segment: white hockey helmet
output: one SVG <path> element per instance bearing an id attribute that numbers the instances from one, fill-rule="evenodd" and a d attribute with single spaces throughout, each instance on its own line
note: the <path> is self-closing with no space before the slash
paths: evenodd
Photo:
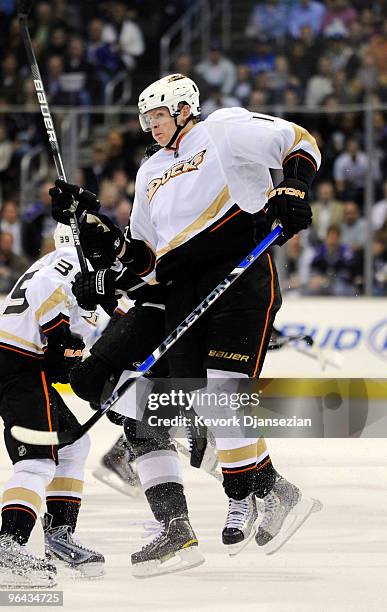
<path id="1" fill-rule="evenodd" d="M 200 115 L 200 92 L 195 82 L 191 79 L 181 74 L 174 74 L 163 77 L 149 86 L 140 94 L 138 104 L 139 112 L 139 119 L 142 129 L 146 132 L 151 130 L 149 120 L 146 114 L 149 111 L 161 107 L 167 107 L 172 117 L 176 117 L 179 113 L 179 103 L 186 102 L 191 108 L 191 115 L 195 117 Z"/>
<path id="2" fill-rule="evenodd" d="M 74 241 L 72 233 L 70 226 L 60 223 L 58 223 L 56 228 L 54 232 L 54 240 L 56 249 L 63 247 L 74 246 Z"/>

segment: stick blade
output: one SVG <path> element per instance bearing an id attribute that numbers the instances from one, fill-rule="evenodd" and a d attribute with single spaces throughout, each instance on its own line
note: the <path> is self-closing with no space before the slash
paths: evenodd
<path id="1" fill-rule="evenodd" d="M 48 446 L 55 445 L 59 444 L 58 433 L 54 432 L 41 431 L 27 428 L 19 426 L 13 426 L 11 429 L 11 433 L 14 438 L 19 441 L 27 444 L 36 445 Z"/>

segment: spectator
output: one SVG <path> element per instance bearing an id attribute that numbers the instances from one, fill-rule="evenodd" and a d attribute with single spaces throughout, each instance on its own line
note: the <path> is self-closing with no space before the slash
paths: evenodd
<path id="1" fill-rule="evenodd" d="M 302 26 L 307 25 L 311 27 L 315 34 L 319 34 L 321 31 L 326 9 L 323 4 L 315 0 L 300 0 L 290 9 L 288 20 L 290 35 L 294 38 L 299 38 L 300 34 L 300 30 Z"/>
<path id="2" fill-rule="evenodd" d="M 367 236 L 367 223 L 365 219 L 360 217 L 360 210 L 358 205 L 356 202 L 348 201 L 343 204 L 343 220 L 341 226 L 342 239 L 345 245 L 347 245 L 353 252 L 362 251 L 365 245 Z"/>
<path id="3" fill-rule="evenodd" d="M 372 246 L 373 258 L 374 281 L 373 284 L 373 294 L 377 296 L 387 296 L 387 245 L 386 234 L 382 232 L 377 232 L 374 237 Z"/>
<path id="4" fill-rule="evenodd" d="M 275 62 L 275 70 L 268 75 L 268 86 L 273 98 L 273 103 L 278 103 L 281 99 L 285 89 L 292 89 L 296 91 L 300 89 L 300 82 L 299 78 L 291 74 L 289 68 L 289 63 L 287 59 L 284 55 L 277 55 Z"/>
<path id="5" fill-rule="evenodd" d="M 121 199 L 117 204 L 115 211 L 115 215 L 116 223 L 121 230 L 123 232 L 128 224 L 132 208 L 132 204 L 128 202 L 129 201 L 125 199 Z"/>
<path id="6" fill-rule="evenodd" d="M 209 87 L 219 89 L 223 95 L 228 95 L 232 90 L 236 81 L 236 69 L 234 64 L 224 56 L 220 43 L 216 41 L 214 41 L 210 44 L 208 56 L 206 60 L 198 64 L 197 69 L 198 74 L 205 80 Z"/>
<path id="7" fill-rule="evenodd" d="M 11 233 L 1 232 L 0 235 L 0 293 L 8 293 L 21 275 L 28 267 L 28 262 L 24 257 L 15 253 L 13 249 L 13 237 Z"/>
<path id="8" fill-rule="evenodd" d="M 263 112 L 267 111 L 266 107 L 268 103 L 268 93 L 264 91 L 254 89 L 251 93 L 249 100 L 248 106 L 252 111 L 259 112 Z"/>
<path id="9" fill-rule="evenodd" d="M 286 244 L 286 260 L 285 269 L 286 277 L 283 284 L 285 292 L 291 291 L 298 294 L 304 293 L 308 280 L 311 260 L 314 254 L 314 250 L 303 243 L 303 234 L 295 234 Z"/>
<path id="10" fill-rule="evenodd" d="M 355 263 L 353 254 L 349 248 L 341 242 L 341 232 L 339 227 L 334 225 L 329 228 L 324 242 L 316 251 L 311 264 L 311 275 L 309 281 L 308 293 L 312 295 L 325 295 L 346 296 L 355 295 L 356 290 L 353 283 L 355 276 Z"/>
<path id="11" fill-rule="evenodd" d="M 242 106 L 246 106 L 252 90 L 252 85 L 250 71 L 247 65 L 241 64 L 237 68 L 236 82 L 232 92 L 232 95 L 237 98 Z"/>
<path id="12" fill-rule="evenodd" d="M 84 187 L 88 190 L 96 194 L 98 194 L 101 181 L 109 176 L 108 166 L 108 154 L 106 145 L 102 142 L 93 144 L 91 165 L 83 168 L 84 176 Z"/>
<path id="13" fill-rule="evenodd" d="M 264 35 L 270 32 L 274 39 L 281 39 L 286 35 L 288 22 L 287 19 L 287 8 L 283 0 L 264 0 L 264 1 L 254 6 L 250 15 L 245 31 L 246 36 L 249 38 L 254 38 Z"/>
<path id="14" fill-rule="evenodd" d="M 332 182 L 328 181 L 323 181 L 318 184 L 317 191 L 317 200 L 311 204 L 313 216 L 313 221 L 311 229 L 311 234 L 316 236 L 318 240 L 323 241 L 326 236 L 328 228 L 333 225 L 337 226 L 340 224 L 343 218 L 343 207 L 341 203 L 335 199 L 334 188 Z M 312 242 L 314 241 L 312 236 Z"/>
<path id="15" fill-rule="evenodd" d="M 59 104 L 66 103 L 67 99 L 65 93 L 62 88 L 61 78 L 64 73 L 64 62 L 61 56 L 54 55 L 48 59 L 46 66 L 45 85 L 45 89 L 50 102 L 54 104 Z"/>
<path id="16" fill-rule="evenodd" d="M 267 36 L 257 39 L 253 45 L 252 52 L 244 62 L 250 71 L 252 78 L 254 78 L 261 72 L 273 72 L 275 67 L 276 52 L 274 50 L 274 46 Z"/>
<path id="17" fill-rule="evenodd" d="M 35 6 L 35 13 L 34 20 L 35 26 L 33 30 L 32 38 L 37 51 L 42 52 L 48 47 L 50 37 L 54 24 L 55 17 L 53 11 L 52 3 L 43 1 L 44 2 L 38 2 Z"/>
<path id="18" fill-rule="evenodd" d="M 11 52 L 6 52 L 1 61 L 0 80 L 0 98 L 4 98 L 9 104 L 17 104 L 20 100 L 20 95 L 22 88 L 22 79 L 19 77 L 18 70 L 17 58 L 15 54 Z"/>
<path id="19" fill-rule="evenodd" d="M 41 247 L 44 238 L 53 234 L 56 224 L 51 215 L 51 199 L 48 193 L 53 184 L 49 182 L 44 182 L 40 187 L 38 200 L 28 207 L 22 219 L 22 238 L 23 250 L 26 255 L 33 260 L 41 256 Z"/>
<path id="20" fill-rule="evenodd" d="M 12 234 L 13 240 L 13 250 L 15 254 L 20 255 L 22 254 L 22 235 L 21 224 L 18 206 L 15 201 L 10 199 L 5 201 L 4 202 L 0 212 L 0 232 Z"/>
<path id="21" fill-rule="evenodd" d="M 239 100 L 231 96 L 223 95 L 220 88 L 214 87 L 211 90 L 209 98 L 202 103 L 201 108 L 201 114 L 204 119 L 209 116 L 213 112 L 222 108 L 228 108 L 240 105 L 239 104 Z"/>
<path id="22" fill-rule="evenodd" d="M 383 185 L 384 194 L 384 198 L 375 203 L 372 209 L 372 215 L 371 219 L 374 230 L 381 230 L 385 226 L 387 226 L 387 179 Z"/>
<path id="23" fill-rule="evenodd" d="M 45 55 L 46 61 L 50 57 L 54 55 L 61 56 L 63 57 L 65 55 L 67 46 L 68 38 L 68 32 L 66 28 L 60 25 L 53 28 L 50 34 L 48 43 Z"/>
<path id="24" fill-rule="evenodd" d="M 120 54 L 121 59 L 128 70 L 132 71 L 136 65 L 136 58 L 142 55 L 145 50 L 145 42 L 143 34 L 140 28 L 135 21 L 137 14 L 134 9 L 128 10 L 125 3 L 120 1 L 116 1 L 108 3 L 111 21 L 103 26 L 102 39 L 109 44 L 113 43 Z"/>
<path id="25" fill-rule="evenodd" d="M 200 93 L 201 99 L 205 100 L 208 96 L 210 92 L 210 88 L 207 81 L 200 75 L 198 71 L 194 68 L 192 58 L 189 54 L 181 54 L 177 59 L 175 65 L 175 72 L 186 76 L 192 79 L 197 85 L 199 89 Z"/>
<path id="26" fill-rule="evenodd" d="M 9 177 L 6 175 L 10 167 L 13 153 L 14 145 L 11 140 L 5 125 L 0 122 L 0 182 L 3 187 L 4 188 L 8 187 Z"/>
<path id="27" fill-rule="evenodd" d="M 80 104 L 86 106 L 91 105 L 91 99 L 95 99 L 97 91 L 94 83 L 92 67 L 86 60 L 84 45 L 82 38 L 78 36 L 73 36 L 70 40 L 68 45 L 66 58 L 64 68 L 64 74 L 60 76 L 60 81 L 62 89 L 67 92 L 69 97 L 68 102 L 73 105 Z"/>
<path id="28" fill-rule="evenodd" d="M 333 78 L 331 61 L 328 57 L 322 56 L 318 62 L 318 72 L 309 79 L 307 83 L 305 95 L 305 102 L 307 106 L 312 107 L 319 106 L 326 97 L 327 96 L 333 93 L 333 85 L 332 78 Z"/>
<path id="29" fill-rule="evenodd" d="M 88 25 L 87 31 L 88 35 L 86 47 L 86 58 L 89 64 L 93 66 L 96 80 L 99 85 L 98 91 L 96 91 L 97 99 L 102 105 L 104 102 L 104 91 L 107 84 L 119 70 L 123 69 L 124 65 L 121 59 L 118 46 L 113 43 L 108 43 L 103 40 L 103 30 L 104 24 L 101 19 L 95 18 Z"/>
<path id="30" fill-rule="evenodd" d="M 323 19 L 322 26 L 323 35 L 329 37 L 338 33 L 344 35 L 348 34 L 351 26 L 357 19 L 357 10 L 351 6 L 348 0 L 327 0 L 327 9 Z"/>
<path id="31" fill-rule="evenodd" d="M 104 179 L 101 183 L 99 194 L 99 198 L 102 204 L 100 212 L 106 215 L 114 222 L 115 222 L 116 213 L 115 210 L 118 203 L 120 199 L 120 195 L 119 190 L 115 184 L 111 180 Z"/>
<path id="32" fill-rule="evenodd" d="M 290 73 L 302 75 L 303 82 L 306 82 L 316 71 L 317 62 L 321 55 L 321 43 L 314 33 L 312 29 L 309 25 L 303 25 L 300 30 L 300 37 L 297 39 L 291 39 L 287 41 L 286 48 L 286 55 L 289 59 Z M 302 66 L 302 72 L 300 69 Z"/>
<path id="33" fill-rule="evenodd" d="M 369 170 L 369 165 L 367 156 L 360 148 L 357 139 L 350 138 L 347 142 L 345 151 L 337 157 L 334 163 L 333 171 L 337 194 L 338 193 L 342 199 L 353 199 L 361 206 L 363 206 L 363 200 L 364 188 L 367 174 Z M 380 170 L 377 158 L 373 164 L 374 179 L 380 179 Z"/>

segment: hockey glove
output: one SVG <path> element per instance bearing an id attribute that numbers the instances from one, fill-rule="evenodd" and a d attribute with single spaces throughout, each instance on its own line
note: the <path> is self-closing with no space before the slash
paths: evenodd
<path id="1" fill-rule="evenodd" d="M 52 383 L 60 383 L 65 384 L 69 382 L 69 376 L 71 368 L 78 364 L 82 359 L 83 349 L 86 347 L 81 339 L 68 332 L 65 337 L 60 338 L 56 337 L 49 337 L 47 347 L 45 354 L 44 367 L 48 380 Z"/>
<path id="2" fill-rule="evenodd" d="M 269 200 L 266 209 L 266 217 L 270 227 L 274 221 L 278 219 L 283 226 L 284 230 L 276 243 L 280 246 L 301 230 L 305 229 L 312 223 L 312 212 L 308 200 L 308 188 L 304 182 L 294 179 L 286 179 L 277 186 L 269 195 Z"/>
<path id="3" fill-rule="evenodd" d="M 110 269 L 103 269 L 95 272 L 80 273 L 76 276 L 72 287 L 72 291 L 75 296 L 80 307 L 86 310 L 91 310 L 90 305 L 95 304 L 100 304 L 109 315 L 113 313 L 118 304 L 115 294 L 115 280 L 118 274 Z"/>
<path id="4" fill-rule="evenodd" d="M 80 228 L 80 242 L 85 255 L 89 260 L 95 270 L 98 270 L 110 267 L 115 261 L 117 257 L 122 251 L 125 240 L 124 236 L 119 228 L 113 223 L 109 217 L 100 213 L 88 213 L 85 218 Z"/>
<path id="5" fill-rule="evenodd" d="M 70 215 L 75 214 L 78 221 L 81 221 L 85 211 L 98 211 L 100 207 L 100 203 L 95 194 L 76 185 L 70 184 L 58 178 L 55 182 L 55 187 L 48 190 L 52 200 L 52 215 L 55 220 L 64 224 L 70 225 Z"/>

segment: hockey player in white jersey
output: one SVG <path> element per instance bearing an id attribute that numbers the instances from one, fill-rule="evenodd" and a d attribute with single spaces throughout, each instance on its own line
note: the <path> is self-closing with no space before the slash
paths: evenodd
<path id="1" fill-rule="evenodd" d="M 57 382 L 68 383 L 69 369 L 81 358 L 85 340 L 93 334 L 96 314 L 80 309 L 71 291 L 71 285 L 80 268 L 68 227 L 59 225 L 55 233 L 56 250 L 35 262 L 18 281 L 2 304 L 0 311 L 0 413 L 5 425 L 4 436 L 6 448 L 13 465 L 13 474 L 4 487 L 2 505 L 0 539 L 0 580 L 2 584 L 22 586 L 53 586 L 56 582 L 56 564 L 78 576 L 98 576 L 103 574 L 104 556 L 83 546 L 73 539 L 82 497 L 85 463 L 90 445 L 89 437 L 85 435 L 75 443 L 62 447 L 39 447 L 17 442 L 10 433 L 11 426 L 16 425 L 45 430 L 72 428 L 78 424 L 76 419 L 52 384 Z M 43 523 L 45 541 L 46 559 L 41 559 L 29 553 L 25 547 L 44 502 L 47 509 Z"/>
<path id="2" fill-rule="evenodd" d="M 311 224 L 311 211 L 308 201 L 308 192 L 320 163 L 320 155 L 314 138 L 303 128 L 284 120 L 238 108 L 219 110 L 200 123 L 199 91 L 195 83 L 182 75 L 170 75 L 150 85 L 139 97 L 140 122 L 144 130 L 150 131 L 161 149 L 140 167 L 136 181 L 136 193 L 130 224 L 130 232 L 124 237 L 110 221 L 97 213 L 93 221 L 99 223 L 99 244 L 149 282 L 169 283 L 166 307 L 167 332 L 173 330 L 266 234 L 275 220 L 279 218 L 285 230 L 277 243 L 283 244 L 294 234 Z M 276 313 L 280 307 L 281 299 L 275 267 L 270 254 L 266 254 L 212 306 L 208 313 L 168 351 L 170 373 L 175 377 L 213 380 L 221 379 L 223 392 L 230 393 L 242 378 L 257 378 L 262 368 Z M 274 552 L 291 536 L 313 510 L 314 501 L 303 498 L 299 490 L 276 472 L 263 439 L 240 437 L 217 437 L 217 450 L 223 473 L 224 488 L 229 500 L 229 511 L 223 533 L 223 543 L 231 549 L 240 550 L 254 535 L 258 545 L 268 553 Z M 73 289 L 80 304 L 111 299 L 118 276 L 111 269 L 104 274 L 103 282 L 92 273 L 78 278 Z M 169 549 L 170 525 L 165 523 L 161 548 L 159 540 L 136 558 L 135 563 L 150 563 Z M 283 169 L 284 180 L 274 189 L 269 169 Z M 263 499 L 265 507 L 263 519 L 257 530 L 256 497 Z"/>

